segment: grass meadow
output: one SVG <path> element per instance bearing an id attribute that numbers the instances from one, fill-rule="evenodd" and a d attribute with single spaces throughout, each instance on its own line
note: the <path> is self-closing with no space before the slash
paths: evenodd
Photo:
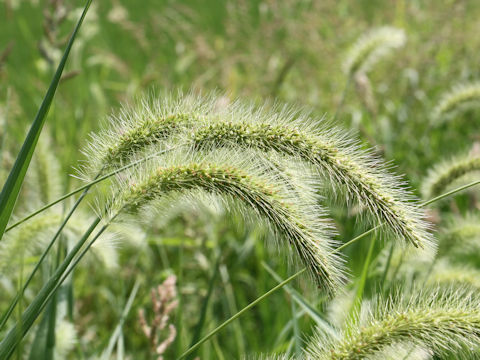
<path id="1" fill-rule="evenodd" d="M 282 360 L 292 359 L 480 359 L 480 2 L 476 0 L 423 1 L 419 0 L 197 0 L 0 0 L 0 315 L 0 359 L 114 359 L 220 359 Z"/>

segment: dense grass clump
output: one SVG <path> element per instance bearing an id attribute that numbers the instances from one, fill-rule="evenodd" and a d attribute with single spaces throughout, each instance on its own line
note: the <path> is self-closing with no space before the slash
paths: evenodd
<path id="1" fill-rule="evenodd" d="M 189 95 L 170 96 L 154 101 L 143 100 L 137 107 L 122 110 L 119 115 L 110 122 L 111 126 L 94 137 L 87 153 L 93 164 L 93 168 L 86 167 L 91 174 L 135 154 L 143 148 L 160 144 L 168 137 L 177 135 L 179 143 L 196 148 L 224 147 L 260 150 L 267 153 L 272 151 L 304 161 L 312 165 L 325 180 L 330 193 L 342 198 L 348 205 L 353 200 L 366 208 L 373 216 L 386 223 L 393 233 L 416 246 L 430 246 L 428 228 L 423 219 L 423 213 L 418 207 L 417 201 L 399 177 L 391 173 L 386 165 L 371 151 L 366 151 L 342 130 L 328 125 L 322 120 L 316 120 L 306 113 L 288 107 L 271 109 L 254 107 L 238 101 L 225 105 L 213 97 L 200 97 Z"/>
<path id="2" fill-rule="evenodd" d="M 129 359 L 150 360 L 240 359 L 311 360 L 326 359 L 427 360 L 480 358 L 480 263 L 479 140 L 478 24 L 480 1 L 453 2 L 344 0 L 250 0 L 160 1 L 84 0 L 80 3 L 63 0 L 0 0 L 0 178 L 3 182 L 0 197 L 0 359 Z"/>

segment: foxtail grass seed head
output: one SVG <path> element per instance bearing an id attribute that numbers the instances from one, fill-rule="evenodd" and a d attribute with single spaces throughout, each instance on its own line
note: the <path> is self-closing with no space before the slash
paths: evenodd
<path id="1" fill-rule="evenodd" d="M 145 150 L 149 145 L 154 144 L 166 139 L 187 124 L 194 123 L 199 116 L 206 116 L 215 110 L 214 98 L 210 96 L 201 98 L 191 93 L 185 94 L 180 92 L 177 94 L 161 93 L 161 100 L 156 100 L 153 96 L 142 98 L 132 105 L 124 105 L 119 112 L 109 118 L 106 126 L 97 134 L 92 134 L 88 145 L 84 152 L 88 162 L 83 170 L 89 177 L 93 177 L 102 170 L 115 167 L 127 162 L 129 158 L 137 152 Z"/>
<path id="2" fill-rule="evenodd" d="M 47 204 L 56 199 L 62 195 L 62 185 L 61 181 L 62 177 L 59 161 L 52 148 L 52 142 L 45 131 L 40 139 L 37 145 L 33 158 L 31 170 L 28 172 L 26 177 L 28 194 L 30 199 L 36 201 L 40 204 Z M 30 201 L 30 206 L 32 205 Z"/>
<path id="3" fill-rule="evenodd" d="M 265 170 L 254 156 L 249 156 L 247 152 L 237 153 L 219 150 L 208 154 L 173 152 L 138 168 L 132 173 L 119 182 L 111 203 L 107 202 L 112 218 L 119 212 L 135 213 L 155 200 L 174 195 L 196 194 L 200 191 L 218 196 L 228 204 L 232 202 L 241 203 L 245 208 L 253 209 L 258 216 L 266 221 L 277 236 L 298 255 L 322 289 L 331 292 L 341 284 L 343 278 L 342 263 L 339 257 L 333 254 L 332 225 L 324 216 L 324 210 L 319 207 L 317 194 L 311 189 L 309 198 L 305 194 L 299 199 L 296 193 L 283 183 L 282 179 Z"/>
<path id="4" fill-rule="evenodd" d="M 480 82 L 476 82 L 460 84 L 453 86 L 451 90 L 443 94 L 434 109 L 432 118 L 435 123 L 441 123 L 441 120 L 450 120 L 457 114 L 462 111 L 473 108 L 480 107 Z"/>
<path id="5" fill-rule="evenodd" d="M 452 355 L 456 358 L 469 358 L 480 345 L 480 301 L 478 294 L 468 289 L 441 288 L 427 289 L 417 289 L 410 295 L 400 291 L 395 295 L 383 299 L 379 298 L 371 308 L 369 317 L 361 324 L 356 323 L 348 325 L 348 331 L 343 331 L 336 337 L 327 337 L 319 335 L 311 340 L 307 352 L 312 359 L 364 359 L 377 354 L 389 346 L 404 342 L 408 342 L 430 350 L 436 355 L 442 358 Z"/>
<path id="6" fill-rule="evenodd" d="M 73 350 L 78 341 L 78 337 L 75 328 L 74 324 L 69 321 L 64 319 L 57 321 L 55 328 L 55 351 L 54 358 L 59 359 L 66 358 Z"/>
<path id="7" fill-rule="evenodd" d="M 428 269 L 435 260 L 436 254 L 436 249 L 432 248 L 425 250 L 410 247 L 408 248 L 404 248 L 397 246 L 393 249 L 390 255 L 391 248 L 387 246 L 379 255 L 376 270 L 376 275 L 381 277 L 387 267 L 392 270 L 386 274 L 385 280 L 389 283 L 402 282 L 410 284 L 425 274 L 425 269 Z"/>
<path id="8" fill-rule="evenodd" d="M 429 360 L 433 359 L 433 354 L 430 350 L 420 346 L 407 342 L 403 342 L 387 347 L 378 353 L 373 356 L 368 357 L 368 360 Z"/>
<path id="9" fill-rule="evenodd" d="M 349 77 L 356 73 L 364 73 L 370 70 L 383 58 L 394 50 L 402 47 L 406 41 L 406 35 L 404 30 L 388 26 L 386 26 L 371 30 L 359 38 L 348 51 L 343 66 L 344 71 Z"/>
<path id="10" fill-rule="evenodd" d="M 439 256 L 452 256 L 471 253 L 475 253 L 480 251 L 480 214 L 477 212 L 470 212 L 463 216 L 457 215 L 448 217 L 444 225 L 439 230 Z"/>
<path id="11" fill-rule="evenodd" d="M 432 198 L 441 194 L 455 184 L 464 179 L 469 175 L 474 174 L 480 171 L 480 155 L 476 154 L 466 154 L 457 156 L 449 160 L 441 162 L 430 169 L 422 184 L 422 193 L 425 199 Z"/>
<path id="12" fill-rule="evenodd" d="M 267 155 L 275 152 L 287 158 L 305 161 L 315 167 L 320 175 L 325 178 L 335 198 L 341 194 L 343 199 L 356 201 L 386 225 L 397 236 L 416 246 L 425 247 L 431 246 L 431 239 L 424 218 L 423 210 L 419 209 L 417 200 L 407 188 L 403 180 L 392 173 L 387 165 L 370 151 L 364 150 L 358 142 L 350 138 L 346 132 L 314 119 L 307 113 L 287 106 L 265 107 L 260 108 L 238 101 L 220 104 L 213 96 L 179 95 L 157 100 L 144 100 L 138 108 L 123 111 L 120 116 L 112 120 L 111 129 L 105 130 L 93 138 L 89 153 L 96 170 L 115 164 L 152 145 L 154 153 L 167 139 L 176 138 L 174 143 L 189 144 L 195 151 L 220 147 L 228 147 L 236 150 L 249 149 L 259 150 Z M 169 130 L 165 134 L 165 125 Z M 95 174 L 95 170 L 88 173 Z"/>
<path id="13" fill-rule="evenodd" d="M 436 263 L 431 273 L 427 279 L 428 283 L 434 285 L 436 284 L 444 286 L 462 286 L 469 287 L 478 292 L 480 289 L 480 271 L 472 266 L 464 265 L 452 265 L 447 260 L 443 259 Z"/>
<path id="14" fill-rule="evenodd" d="M 4 275 L 11 277 L 23 266 L 23 261 L 30 256 L 38 256 L 49 242 L 61 223 L 63 218 L 62 213 L 55 210 L 45 212 L 29 220 L 18 227 L 7 233 L 4 239 L 0 244 L 0 277 Z M 128 237 L 123 235 L 118 227 L 116 231 L 105 231 L 94 245 L 90 254 L 86 259 L 88 264 L 94 261 L 98 264 L 98 260 L 108 269 L 114 269 L 117 265 L 117 249 L 121 240 Z M 79 212 L 77 215 L 68 222 L 62 234 L 65 238 L 67 242 L 75 242 L 78 238 L 88 226 L 88 216 Z"/>
<path id="15" fill-rule="evenodd" d="M 358 143 L 346 135 L 341 130 L 324 125 L 319 125 L 305 113 L 286 108 L 270 111 L 263 109 L 255 109 L 236 104 L 235 115 L 220 116 L 212 120 L 204 118 L 199 121 L 200 125 L 190 133 L 196 146 L 201 148 L 205 145 L 251 148 L 265 152 L 273 150 L 280 154 L 298 158 L 314 166 L 326 180 L 335 196 L 342 194 L 344 199 L 357 201 L 381 221 L 386 222 L 387 226 L 397 235 L 416 246 L 431 246 L 431 238 L 428 232 L 428 227 L 423 220 L 424 214 L 418 207 L 417 201 L 399 177 L 391 173 L 386 165 L 370 151 L 363 150 Z"/>

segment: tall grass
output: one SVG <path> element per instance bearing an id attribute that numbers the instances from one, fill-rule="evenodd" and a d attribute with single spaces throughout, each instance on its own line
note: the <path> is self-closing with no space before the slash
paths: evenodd
<path id="1" fill-rule="evenodd" d="M 73 41 L 90 3 L 78 10 L 62 0 L 39 2 L 2 2 L 0 42 L 0 95 L 5 88 L 7 97 L 0 96 L 0 178 L 8 180 L 1 195 L 0 290 L 0 359 L 19 358 L 127 358 L 229 359 L 267 351 L 279 359 L 403 359 L 474 358 L 478 356 L 478 228 L 477 99 L 474 61 L 478 42 L 473 35 L 479 7 L 473 0 L 447 8 L 443 5 L 333 1 L 235 2 L 147 2 L 142 6 L 114 0 L 95 4 L 77 39 Z M 29 115 L 42 103 L 18 157 Z M 38 98 L 38 87 L 56 71 L 45 99 Z M 473 150 L 467 155 L 450 157 L 468 146 Z M 189 92 L 163 90 L 177 88 L 203 88 Z M 347 96 L 353 80 L 358 97 Z M 104 114 L 119 103 L 124 104 L 109 117 Z M 162 89 L 144 96 L 153 83 Z M 80 19 L 68 44 L 68 30 Z M 446 91 L 453 82 L 466 84 Z M 35 25 L 43 22 L 43 34 Z M 274 103 L 264 97 L 277 96 Z"/>

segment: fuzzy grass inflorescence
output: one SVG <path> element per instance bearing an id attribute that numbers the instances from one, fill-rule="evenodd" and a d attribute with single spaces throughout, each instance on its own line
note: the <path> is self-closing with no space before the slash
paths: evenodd
<path id="1" fill-rule="evenodd" d="M 125 105 L 118 114 L 109 117 L 107 126 L 97 134 L 92 134 L 88 145 L 84 152 L 88 160 L 85 168 L 90 176 L 94 176 L 103 170 L 118 166 L 127 161 L 138 152 L 145 150 L 148 146 L 164 140 L 189 124 L 193 123 L 200 114 L 208 115 L 214 108 L 213 98 L 206 98 L 200 101 L 198 97 L 192 94 L 184 95 L 180 92 L 177 94 L 162 93 L 160 101 L 153 101 L 153 96 L 140 99 L 137 103 L 130 105 Z"/>
<path id="2" fill-rule="evenodd" d="M 368 72 L 376 63 L 395 49 L 402 47 L 406 41 L 406 36 L 404 30 L 388 26 L 373 29 L 361 36 L 348 51 L 343 67 L 344 72 L 349 76 L 359 72 Z"/>
<path id="3" fill-rule="evenodd" d="M 470 212 L 463 216 L 458 215 L 449 217 L 445 225 L 440 228 L 439 233 L 439 254 L 442 255 L 449 254 L 449 255 L 461 253 L 475 252 L 480 249 L 480 216 L 478 213 Z"/>
<path id="4" fill-rule="evenodd" d="M 428 277 L 428 282 L 432 284 L 463 286 L 471 288 L 478 292 L 480 289 L 480 271 L 475 268 L 475 267 L 463 265 L 451 265 L 447 260 L 442 260 L 437 262 Z"/>
<path id="5" fill-rule="evenodd" d="M 62 221 L 64 217 L 56 209 L 44 213 L 28 221 L 18 228 L 7 234 L 0 245 L 0 278 L 4 276 L 12 277 L 21 266 L 29 265 L 33 258 L 36 260 L 38 254 L 44 249 Z M 100 263 L 107 267 L 112 269 L 116 267 L 117 263 L 117 256 L 116 249 L 120 240 L 129 240 L 129 234 L 124 234 L 121 228 L 116 231 L 105 232 L 92 249 L 90 260 L 95 259 L 96 264 Z M 84 214 L 78 214 L 75 218 L 70 221 L 65 228 L 63 236 L 69 247 L 78 236 L 82 234 L 88 223 L 88 217 Z"/>
<path id="6" fill-rule="evenodd" d="M 304 193 L 300 198 L 281 178 L 266 170 L 253 154 L 217 150 L 215 154 L 187 153 L 175 151 L 156 160 L 149 161 L 125 177 L 119 179 L 113 198 L 106 202 L 111 218 L 122 212 L 135 213 L 156 200 L 170 197 L 173 203 L 176 195 L 181 195 L 181 199 L 185 200 L 185 194 L 190 194 L 193 198 L 205 193 L 219 196 L 231 208 L 236 204 L 241 204 L 241 208 L 251 209 L 270 226 L 274 233 L 298 254 L 303 263 L 309 270 L 319 287 L 331 293 L 341 284 L 343 277 L 341 259 L 333 253 L 333 229 L 329 220 L 324 217 L 325 212 L 318 204 L 319 199 L 312 187 L 309 194 Z"/>
<path id="7" fill-rule="evenodd" d="M 46 204 L 58 198 L 62 193 L 62 189 L 60 165 L 56 156 L 52 148 L 52 140 L 45 134 L 39 142 L 33 158 L 31 171 L 26 179 L 28 185 L 27 189 L 30 193 L 30 198 L 35 200 L 42 204 Z"/>
<path id="8" fill-rule="evenodd" d="M 468 289 L 457 289 L 449 288 L 445 290 L 435 288 L 433 289 L 416 289 L 412 295 L 399 294 L 385 299 L 377 300 L 368 317 L 362 324 L 351 324 L 348 329 L 336 338 L 323 338 L 319 335 L 311 340 L 307 352 L 312 359 L 363 359 L 376 354 L 391 345 L 406 342 L 416 344 L 432 351 L 438 356 L 444 356 L 453 355 L 457 358 L 465 358 L 472 355 L 480 343 L 480 314 L 478 294 Z"/>
<path id="9" fill-rule="evenodd" d="M 434 166 L 428 173 L 422 184 L 422 191 L 424 198 L 428 199 L 438 195 L 448 188 L 458 180 L 459 181 L 469 174 L 480 171 L 480 155 L 476 154 L 461 154 L 463 155 L 456 156 L 449 160 L 443 161 Z"/>
<path id="10" fill-rule="evenodd" d="M 153 146 L 153 151 L 168 138 L 176 138 L 179 143 L 191 146 L 195 149 L 222 147 L 237 149 L 255 149 L 267 153 L 275 152 L 283 156 L 292 157 L 311 164 L 327 182 L 332 193 L 336 195 L 342 194 L 344 199 L 356 201 L 389 227 L 398 236 L 417 246 L 431 245 L 427 226 L 423 220 L 423 211 L 418 208 L 416 199 L 398 176 L 394 175 L 382 161 L 370 151 L 366 150 L 343 131 L 311 117 L 308 113 L 287 107 L 255 107 L 238 101 L 226 104 L 211 96 L 179 95 L 175 96 L 169 95 L 157 101 L 144 100 L 136 107 L 125 109 L 113 121 L 110 128 L 95 136 L 87 152 L 94 165 L 86 172 L 93 174 L 100 169 L 133 156 L 141 150 Z"/>
<path id="11" fill-rule="evenodd" d="M 452 87 L 452 89 L 442 95 L 433 111 L 433 119 L 437 122 L 444 118 L 450 118 L 460 111 L 480 105 L 480 82 L 473 82 L 471 83 L 459 84 Z"/>

